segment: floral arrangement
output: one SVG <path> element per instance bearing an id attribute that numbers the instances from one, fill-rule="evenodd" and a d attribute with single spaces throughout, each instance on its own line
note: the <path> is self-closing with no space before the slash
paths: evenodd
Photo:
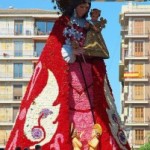
<path id="1" fill-rule="evenodd" d="M 66 37 L 67 41 L 66 39 L 66 44 L 71 45 L 72 45 L 73 48 L 76 49 L 79 47 L 83 47 L 85 39 L 85 32 L 84 28 L 79 27 L 77 24 L 71 24 L 71 22 L 69 22 L 68 25 L 64 30 L 63 35 Z"/>

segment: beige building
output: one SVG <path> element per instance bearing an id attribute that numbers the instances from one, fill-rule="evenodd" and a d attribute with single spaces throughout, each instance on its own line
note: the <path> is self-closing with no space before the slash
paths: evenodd
<path id="1" fill-rule="evenodd" d="M 130 146 L 134 149 L 138 149 L 138 148 L 145 143 L 150 142 L 150 5 L 138 5 L 135 3 L 128 3 L 128 5 L 122 6 L 120 17 L 120 22 L 122 30 L 121 31 L 122 40 L 121 45 L 121 49 L 120 72 L 120 81 L 122 85 L 121 98 L 122 107 L 121 118 L 124 123 Z"/>
<path id="2" fill-rule="evenodd" d="M 27 85 L 33 72 L 34 68 L 43 48 L 43 47 L 55 21 L 58 16 L 56 12 L 51 12 L 46 10 L 42 10 L 32 9 L 24 10 L 14 9 L 10 7 L 10 9 L 0 9 L 0 148 L 4 148 L 15 120 L 21 101 L 22 97 L 26 90 Z"/>

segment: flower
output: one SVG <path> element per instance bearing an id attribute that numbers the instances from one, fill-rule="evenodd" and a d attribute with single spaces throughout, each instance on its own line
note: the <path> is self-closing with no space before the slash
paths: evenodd
<path id="1" fill-rule="evenodd" d="M 38 128 L 33 128 L 32 131 L 32 137 L 35 139 L 40 139 L 41 138 L 43 133 L 42 129 Z"/>
<path id="2" fill-rule="evenodd" d="M 70 45 L 70 43 L 72 43 L 74 41 L 78 42 L 78 45 L 82 47 L 84 44 L 85 37 L 84 36 L 85 32 L 84 34 L 84 29 L 75 24 L 72 24 L 72 26 L 69 26 L 64 29 L 63 34 L 66 38 L 67 40 L 65 42 Z"/>
<path id="3" fill-rule="evenodd" d="M 42 114 L 42 118 L 46 118 L 49 114 L 50 115 L 54 113 L 50 110 L 46 108 L 42 109 L 42 111 L 40 113 L 41 116 Z"/>

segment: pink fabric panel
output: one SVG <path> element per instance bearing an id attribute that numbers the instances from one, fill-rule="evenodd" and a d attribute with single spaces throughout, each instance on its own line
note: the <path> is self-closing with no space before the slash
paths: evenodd
<path id="1" fill-rule="evenodd" d="M 85 85 L 83 77 L 79 63 L 73 63 L 75 64 L 70 64 L 70 74 L 69 76 L 71 85 L 70 92 L 70 100 L 69 98 L 70 106 L 70 119 L 73 124 L 74 124 L 75 130 L 76 128 L 78 132 L 83 132 L 81 139 L 83 146 L 83 150 L 87 150 L 88 148 L 88 141 L 90 140 L 91 136 L 92 127 L 94 123 L 93 122 L 92 114 L 90 109 L 91 109 L 87 95 L 85 88 Z M 89 87 L 88 89 L 90 96 L 91 101 L 93 102 L 93 85 L 92 87 L 93 79 L 91 69 L 91 65 L 87 63 L 82 63 L 82 67 L 86 78 L 86 82 Z"/>

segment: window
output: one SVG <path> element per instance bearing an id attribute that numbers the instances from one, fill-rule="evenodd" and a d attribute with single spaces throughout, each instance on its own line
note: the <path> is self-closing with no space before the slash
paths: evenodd
<path id="1" fill-rule="evenodd" d="M 138 100 L 144 100 L 144 85 L 134 85 L 133 88 L 133 92 L 134 94 L 133 99 Z"/>
<path id="2" fill-rule="evenodd" d="M 35 45 L 35 53 L 36 55 L 34 56 L 39 57 L 40 56 L 45 44 L 45 42 L 36 42 Z"/>
<path id="3" fill-rule="evenodd" d="M 22 56 L 23 50 L 23 42 L 21 41 L 15 41 L 14 44 L 14 56 Z"/>
<path id="4" fill-rule="evenodd" d="M 7 108 L 3 107 L 5 106 L 0 106 L 0 122 L 7 122 L 6 114 L 7 112 Z"/>
<path id="5" fill-rule="evenodd" d="M 142 35 L 143 33 L 144 27 L 144 23 L 143 19 L 135 19 L 133 25 L 133 30 L 134 30 L 133 34 L 138 35 Z"/>
<path id="6" fill-rule="evenodd" d="M 23 76 L 23 64 L 21 63 L 15 63 L 14 66 L 14 78 L 22 78 Z"/>
<path id="7" fill-rule="evenodd" d="M 7 142 L 11 131 L 11 128 L 7 126 L 1 126 L 0 129 L 0 145 L 6 145 Z M 1 148 L 0 148 L 0 150 L 5 150 Z"/>
<path id="8" fill-rule="evenodd" d="M 35 69 L 38 62 L 39 61 L 32 61 L 33 65 L 33 71 Z"/>
<path id="9" fill-rule="evenodd" d="M 143 72 L 144 67 L 143 66 L 145 65 L 141 64 L 134 64 L 134 72 L 138 72 L 139 74 L 140 79 L 141 78 L 145 75 L 143 75 L 144 71 Z"/>
<path id="10" fill-rule="evenodd" d="M 136 107 L 135 109 L 135 113 L 134 117 L 135 115 L 135 120 L 133 121 L 138 122 L 143 122 L 144 120 L 144 108 L 140 107 Z"/>
<path id="11" fill-rule="evenodd" d="M 35 24 L 35 34 L 38 35 L 48 35 L 50 32 L 54 24 L 54 22 L 50 21 L 36 21 Z"/>
<path id="12" fill-rule="evenodd" d="M 143 41 L 135 41 L 135 47 L 134 52 L 134 56 L 143 56 Z"/>
<path id="13" fill-rule="evenodd" d="M 13 123 L 15 121 L 17 114 L 19 110 L 19 107 L 13 107 Z"/>
<path id="14" fill-rule="evenodd" d="M 0 122 L 11 122 L 11 117 L 10 110 L 10 106 L 2 105 L 0 107 Z"/>
<path id="15" fill-rule="evenodd" d="M 15 20 L 14 25 L 14 34 L 17 35 L 22 35 L 23 33 L 23 20 Z"/>
<path id="16" fill-rule="evenodd" d="M 14 100 L 21 100 L 22 96 L 22 85 L 13 85 L 13 96 Z"/>
<path id="17" fill-rule="evenodd" d="M 0 129 L 0 138 L 1 136 L 0 141 L 0 145 L 2 145 L 6 144 L 5 139 L 5 132 L 6 134 L 5 129 L 4 130 L 2 126 Z"/>
<path id="18" fill-rule="evenodd" d="M 142 129 L 139 129 L 135 130 L 135 143 L 136 145 L 140 145 L 144 144 L 144 130 Z"/>

